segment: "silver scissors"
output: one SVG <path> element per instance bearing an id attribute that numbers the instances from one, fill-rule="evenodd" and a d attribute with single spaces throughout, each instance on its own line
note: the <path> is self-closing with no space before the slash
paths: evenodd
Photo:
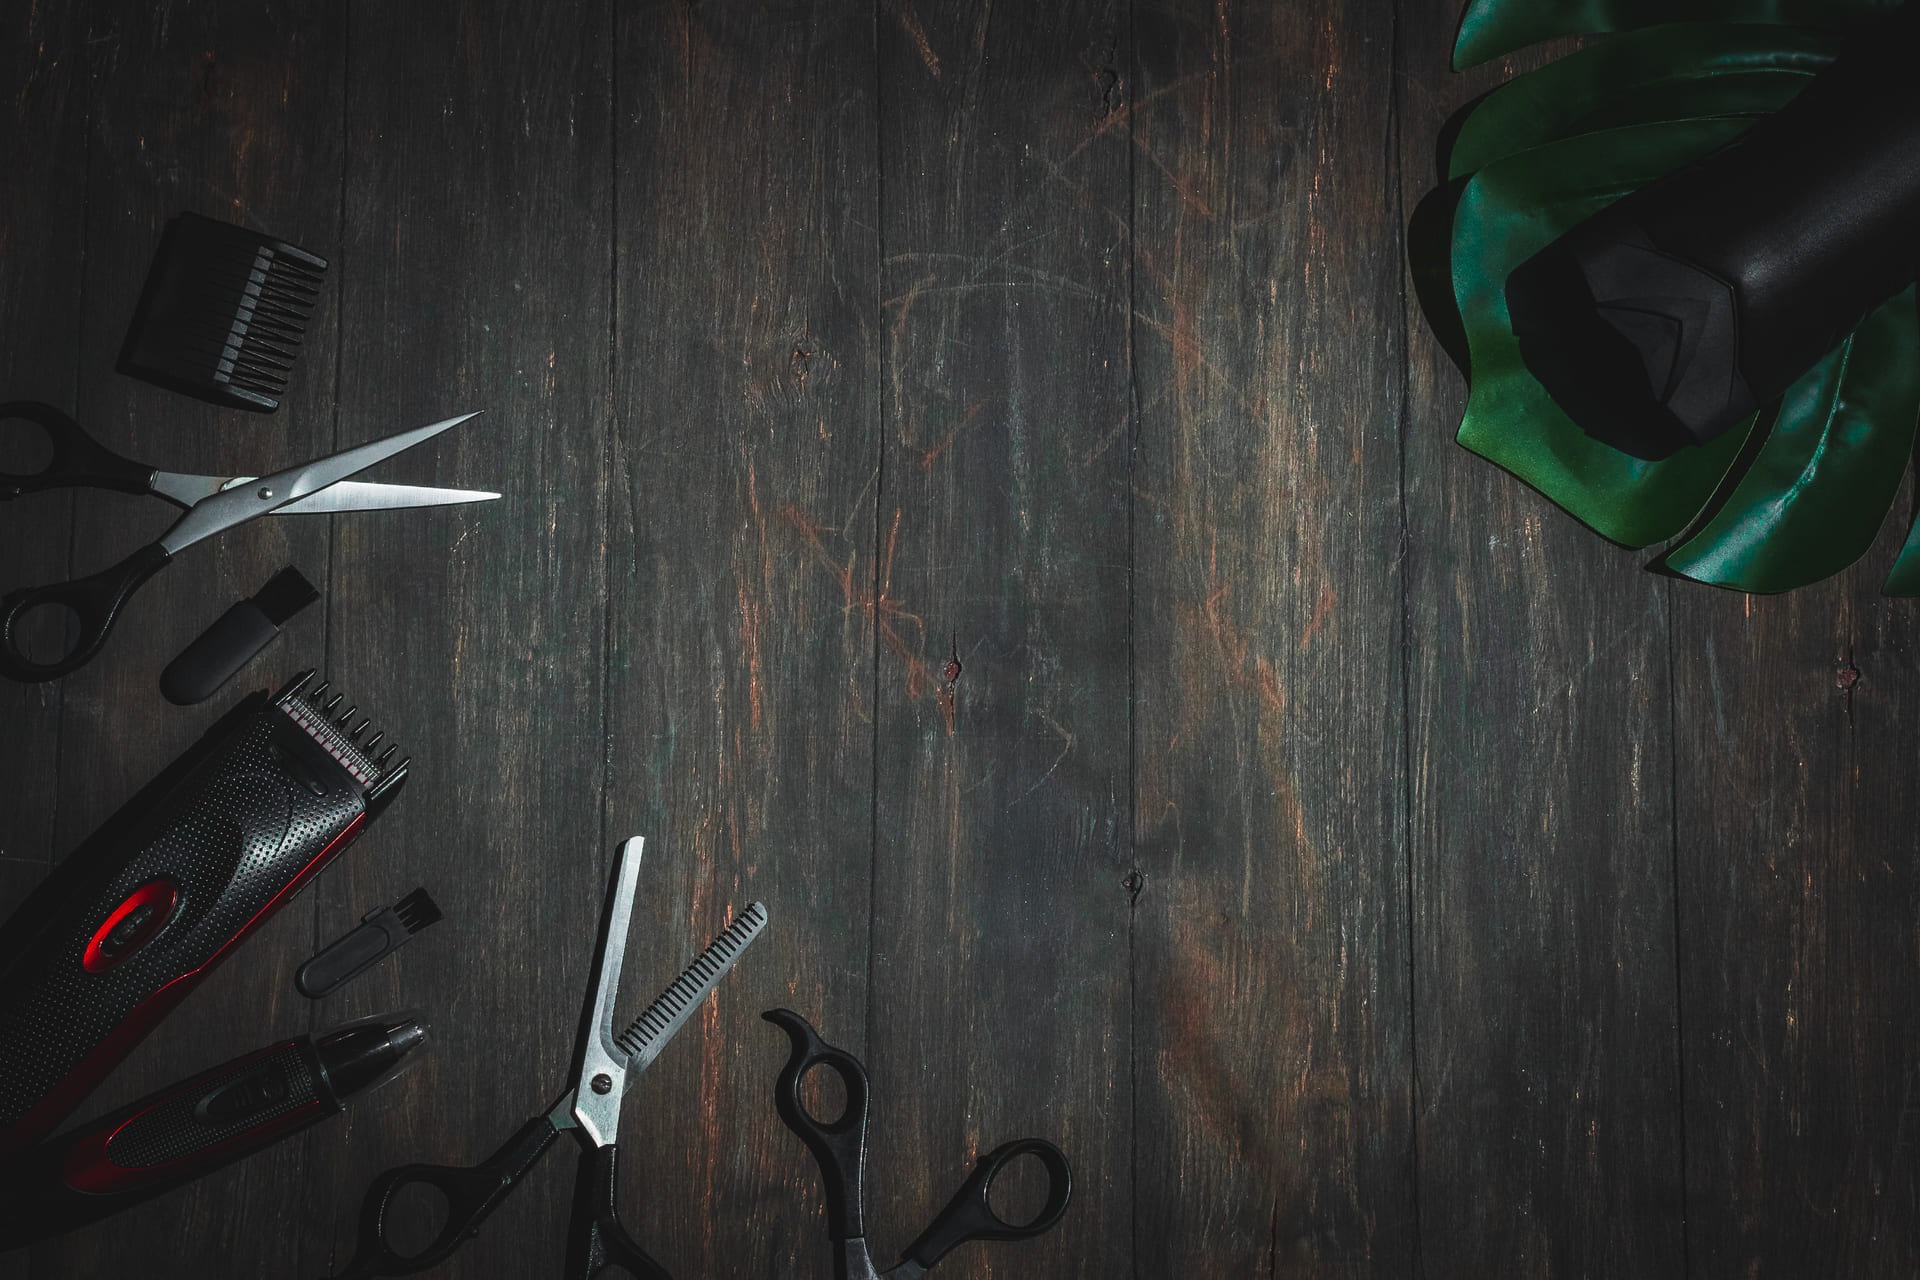
<path id="1" fill-rule="evenodd" d="M 635 836 L 621 847 L 604 915 L 600 957 L 591 1005 L 576 1048 L 576 1075 L 571 1085 L 545 1113 L 529 1120 L 487 1160 L 474 1167 L 411 1164 L 387 1170 L 375 1179 L 363 1201 L 356 1254 L 338 1280 L 409 1274 L 427 1269 L 450 1256 L 522 1180 L 562 1131 L 571 1132 L 581 1146 L 564 1274 L 567 1280 L 587 1280 L 614 1266 L 641 1280 L 669 1280 L 669 1274 L 629 1237 L 617 1218 L 616 1156 L 621 1104 L 626 1091 L 703 1002 L 769 920 L 766 907 L 752 902 L 637 1019 L 614 1036 L 613 1008 L 635 899 L 635 887 L 644 841 Z M 446 1204 L 445 1224 L 424 1248 L 408 1254 L 392 1247 L 388 1215 L 396 1196 L 408 1186 L 426 1186 Z"/>
<path id="2" fill-rule="evenodd" d="M 308 514 L 430 506 L 497 499 L 498 493 L 354 482 L 344 479 L 477 415 L 473 412 L 407 431 L 264 477 L 199 475 L 165 472 L 114 453 L 90 437 L 69 415 L 41 401 L 0 403 L 0 422 L 23 419 L 44 431 L 52 455 L 44 468 L 28 474 L 0 470 L 0 500 L 57 488 L 94 488 L 157 496 L 185 511 L 161 537 L 104 571 L 67 582 L 16 590 L 0 599 L 0 674 L 22 682 L 46 681 L 71 672 L 97 655 L 131 593 L 190 545 L 264 514 Z M 68 612 L 75 624 L 57 656 L 42 660 L 27 652 L 24 620 L 37 611 Z"/>

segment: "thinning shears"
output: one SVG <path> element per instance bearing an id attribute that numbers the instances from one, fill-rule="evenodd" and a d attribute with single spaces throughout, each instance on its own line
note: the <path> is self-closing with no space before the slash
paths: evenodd
<path id="1" fill-rule="evenodd" d="M 898 1264 L 882 1273 L 874 1263 L 866 1239 L 863 1202 L 869 1083 L 865 1069 L 856 1057 L 823 1041 L 806 1018 L 790 1010 L 777 1008 L 762 1015 L 787 1033 L 793 1050 L 775 1085 L 775 1105 L 784 1122 L 803 1140 L 818 1162 L 823 1182 L 836 1280 L 913 1280 L 924 1275 L 952 1249 L 969 1240 L 1020 1240 L 1038 1236 L 1053 1227 L 1068 1207 L 1072 1173 L 1064 1154 L 1052 1142 L 1036 1137 L 1012 1140 L 981 1156 L 954 1196 L 906 1251 Z M 1035 1156 L 1047 1175 L 1047 1198 L 1033 1219 L 1023 1224 L 1006 1222 L 989 1201 L 993 1181 L 1009 1164 L 1023 1156 Z M 800 1091 L 805 1076 L 821 1066 L 839 1076 L 845 1091 L 845 1109 L 837 1119 L 824 1122 L 808 1112 Z"/>
<path id="2" fill-rule="evenodd" d="M 356 1255 L 338 1280 L 409 1274 L 429 1268 L 450 1256 L 521 1181 L 562 1131 L 570 1132 L 581 1145 L 564 1275 L 569 1280 L 587 1280 L 614 1266 L 641 1280 L 670 1280 L 669 1274 L 629 1237 L 617 1218 L 616 1155 L 621 1103 L 625 1092 L 705 1000 L 769 920 L 766 907 L 752 902 L 637 1019 L 614 1036 L 613 1009 L 634 903 L 643 839 L 635 836 L 620 848 L 603 919 L 597 975 L 585 1024 L 576 1047 L 575 1081 L 545 1113 L 533 1118 L 481 1165 L 470 1167 L 412 1164 L 391 1169 L 375 1178 L 363 1202 Z M 399 1252 L 390 1241 L 390 1214 L 395 1198 L 409 1186 L 425 1186 L 445 1200 L 446 1218 L 437 1235 L 418 1252 Z"/>
<path id="3" fill-rule="evenodd" d="M 47 681 L 73 671 L 98 654 L 130 595 L 187 546 L 265 514 L 309 514 L 428 506 L 491 500 L 500 495 L 488 492 L 352 482 L 345 478 L 478 415 L 470 413 L 397 434 L 266 476 L 211 476 L 165 472 L 109 451 L 58 408 L 37 401 L 0 403 L 0 422 L 23 420 L 43 430 L 52 454 L 43 468 L 28 474 L 0 471 L 0 500 L 57 488 L 95 488 L 160 497 L 185 511 L 162 536 L 106 570 L 67 582 L 15 590 L 0 599 L 0 675 L 24 682 Z M 29 653 L 27 619 L 44 611 L 67 614 L 73 626 L 56 642 L 35 627 L 34 639 L 60 651 L 53 657 Z"/>

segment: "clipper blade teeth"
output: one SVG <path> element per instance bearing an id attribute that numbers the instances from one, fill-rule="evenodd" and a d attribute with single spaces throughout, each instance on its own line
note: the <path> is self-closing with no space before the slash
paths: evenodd
<path id="1" fill-rule="evenodd" d="M 306 687 L 314 672 L 302 673 L 282 691 L 275 703 L 280 709 L 370 791 L 405 771 L 409 761 L 405 758 L 388 767 L 399 746 L 391 741 L 377 759 L 372 755 L 373 746 L 385 739 L 384 731 L 376 731 L 365 745 L 358 741 L 372 724 L 372 716 L 360 716 L 357 704 L 349 704 L 344 714 L 333 714 L 345 696 L 335 692 L 330 700 L 321 701 L 331 684 L 323 680 L 309 692 Z"/>

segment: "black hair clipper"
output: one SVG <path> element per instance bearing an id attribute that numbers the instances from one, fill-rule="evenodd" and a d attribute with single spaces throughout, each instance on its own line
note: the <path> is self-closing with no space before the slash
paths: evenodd
<path id="1" fill-rule="evenodd" d="M 308 672 L 296 677 L 274 699 L 237 707 L 219 729 L 70 856 L 0 930 L 0 1159 L 33 1145 L 54 1128 L 151 1029 L 251 932 L 284 905 L 382 810 L 404 780 L 409 762 L 390 745 L 376 756 L 382 733 L 362 741 L 370 724 L 354 706 L 334 715 L 342 700 Z"/>

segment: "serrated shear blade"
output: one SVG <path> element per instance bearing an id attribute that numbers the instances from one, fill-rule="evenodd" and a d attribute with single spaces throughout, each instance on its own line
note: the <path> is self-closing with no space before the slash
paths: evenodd
<path id="1" fill-rule="evenodd" d="M 629 1054 L 628 1074 L 643 1072 L 735 964 L 748 945 L 759 935 L 770 919 L 764 903 L 754 901 L 685 969 L 679 977 L 615 1039 L 619 1046 Z"/>

